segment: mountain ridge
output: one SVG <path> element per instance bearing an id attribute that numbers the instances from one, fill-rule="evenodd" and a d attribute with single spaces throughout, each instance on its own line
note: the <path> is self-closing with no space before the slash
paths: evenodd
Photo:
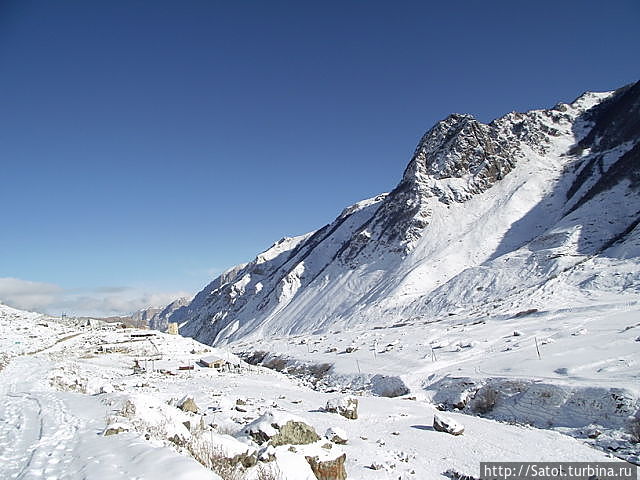
<path id="1" fill-rule="evenodd" d="M 636 83 L 609 93 L 585 93 L 569 104 L 561 103 L 552 108 L 521 113 L 513 112 L 484 125 L 469 115 L 454 114 L 435 124 L 421 139 L 396 189 L 348 207 L 330 224 L 302 236 L 282 239 L 249 263 L 234 267 L 210 283 L 187 305 L 179 307 L 167 318 L 180 324 L 182 333 L 211 344 L 233 341 L 248 336 L 273 336 L 332 329 L 366 322 L 371 318 L 438 317 L 455 308 L 477 309 L 480 304 L 503 301 L 508 291 L 524 291 L 589 259 L 576 256 L 595 255 L 627 237 L 635 237 L 640 208 L 635 187 L 638 144 L 638 104 L 640 84 Z M 602 218 L 592 223 L 594 212 Z"/>

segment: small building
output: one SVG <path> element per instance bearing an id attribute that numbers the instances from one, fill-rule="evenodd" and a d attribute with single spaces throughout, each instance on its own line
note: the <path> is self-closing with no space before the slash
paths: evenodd
<path id="1" fill-rule="evenodd" d="M 219 358 L 220 357 L 208 356 L 210 357 L 205 357 L 201 358 L 200 363 L 205 367 L 212 368 L 221 369 L 227 364 L 226 360 Z"/>
<path id="2" fill-rule="evenodd" d="M 177 335 L 179 334 L 178 322 L 170 322 L 169 324 L 168 322 L 167 332 L 168 334 Z"/>

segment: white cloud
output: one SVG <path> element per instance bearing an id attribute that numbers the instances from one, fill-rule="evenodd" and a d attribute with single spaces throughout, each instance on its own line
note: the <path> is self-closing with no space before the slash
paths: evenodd
<path id="1" fill-rule="evenodd" d="M 0 301 L 6 304 L 19 309 L 28 310 L 41 311 L 53 303 L 64 291 L 62 288 L 54 284 L 28 281 L 9 277 L 0 278 Z"/>
<path id="2" fill-rule="evenodd" d="M 66 290 L 55 284 L 28 281 L 14 278 L 0 278 L 0 301 L 10 306 L 21 309 L 57 315 L 64 311 L 69 315 L 82 316 L 108 316 L 126 314 L 148 307 L 162 307 L 183 296 L 192 296 L 187 292 L 180 291 L 170 292 L 148 292 L 138 288 L 119 286 L 105 286 L 92 289 L 72 290 Z"/>

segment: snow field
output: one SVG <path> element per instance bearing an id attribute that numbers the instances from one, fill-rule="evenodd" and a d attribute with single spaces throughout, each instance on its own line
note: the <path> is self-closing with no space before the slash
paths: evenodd
<path id="1" fill-rule="evenodd" d="M 347 444 L 331 448 L 346 453 L 346 468 L 349 479 L 443 478 L 442 473 L 450 469 L 477 475 L 480 460 L 554 460 L 560 457 L 594 461 L 611 458 L 604 453 L 556 432 L 500 423 L 490 420 L 453 413 L 447 414 L 466 428 L 464 434 L 457 437 L 432 430 L 435 408 L 426 401 L 359 395 L 359 417 L 354 421 L 324 410 L 324 406 L 341 394 L 315 391 L 296 379 L 273 371 L 243 364 L 233 355 L 181 337 L 160 334 L 140 342 L 130 335 L 135 330 L 117 331 L 85 330 L 47 350 L 31 355 L 15 356 L 1 373 L 0 438 L 0 478 L 157 478 L 216 478 L 214 474 L 193 460 L 184 446 L 166 439 L 171 434 L 193 435 L 202 423 L 210 438 L 224 438 L 228 449 L 244 442 L 248 451 L 259 446 L 249 443 L 241 430 L 265 413 L 302 419 L 322 437 L 327 430 L 342 431 L 348 438 Z M 324 439 L 315 447 L 295 446 L 292 452 L 287 445 L 275 448 L 275 465 L 283 478 L 299 479 L 310 473 L 303 454 L 306 448 L 320 448 L 329 441 Z M 220 371 L 199 366 L 196 362 L 201 356 L 221 355 L 241 365 L 241 370 Z M 157 358 L 155 368 L 134 373 L 133 361 L 152 354 Z M 200 411 L 196 414 L 183 412 L 175 406 L 186 395 L 192 397 Z M 110 422 L 131 429 L 113 435 L 102 436 Z M 130 419 L 121 413 L 127 401 L 136 406 Z M 194 364 L 194 370 L 177 370 L 183 364 Z M 149 427 L 160 423 L 165 431 Z M 58 377 L 67 377 L 62 381 L 51 381 Z M 184 425 L 184 419 L 189 418 L 189 428 Z M 109 351 L 108 346 L 121 347 Z"/>

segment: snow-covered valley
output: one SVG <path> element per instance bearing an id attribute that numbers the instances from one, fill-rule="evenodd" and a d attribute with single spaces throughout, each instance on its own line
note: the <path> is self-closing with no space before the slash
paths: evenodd
<path id="1" fill-rule="evenodd" d="M 360 348 L 339 362 L 330 388 L 326 385 L 312 388 L 309 382 L 265 368 L 250 366 L 226 350 L 212 348 L 180 336 L 107 326 L 81 327 L 2 306 L 0 310 L 1 351 L 9 352 L 0 373 L 0 478 L 43 478 L 76 479 L 155 478 L 214 479 L 219 477 L 193 459 L 208 455 L 244 458 L 243 474 L 247 478 L 316 479 L 305 457 L 336 459 L 345 454 L 344 468 L 349 479 L 409 479 L 446 478 L 445 472 L 478 476 L 479 461 L 549 461 L 569 459 L 579 461 L 611 461 L 613 454 L 557 432 L 514 423 L 506 423 L 448 411 L 445 416 L 464 426 L 464 434 L 456 436 L 433 429 L 434 415 L 442 415 L 429 400 L 428 390 L 419 387 L 406 395 L 389 398 L 353 388 L 353 377 L 340 380 L 338 372 L 349 372 L 349 364 L 358 359 L 362 369 L 386 364 L 379 372 L 396 375 L 402 363 L 407 371 L 415 366 L 406 360 L 413 345 L 391 349 L 382 344 L 376 357 L 365 345 L 376 336 L 363 337 L 356 332 L 342 335 L 336 345 L 357 344 Z M 317 432 L 319 439 L 306 444 L 269 446 L 246 434 L 261 418 L 271 422 L 294 420 L 303 422 Z M 358 403 L 356 420 L 327 411 L 327 404 L 338 403 L 353 394 Z M 321 357 L 311 351 L 327 346 L 312 336 L 296 339 L 299 355 L 315 361 Z M 206 368 L 197 361 L 215 357 L 230 363 L 227 369 Z M 438 361 L 452 364 L 451 348 L 437 348 L 439 360 L 428 364 L 435 373 Z M 194 401 L 195 413 L 183 405 L 185 397 Z M 400 329 L 391 329 L 378 338 L 388 340 Z M 347 443 L 334 443 L 336 434 Z"/>

